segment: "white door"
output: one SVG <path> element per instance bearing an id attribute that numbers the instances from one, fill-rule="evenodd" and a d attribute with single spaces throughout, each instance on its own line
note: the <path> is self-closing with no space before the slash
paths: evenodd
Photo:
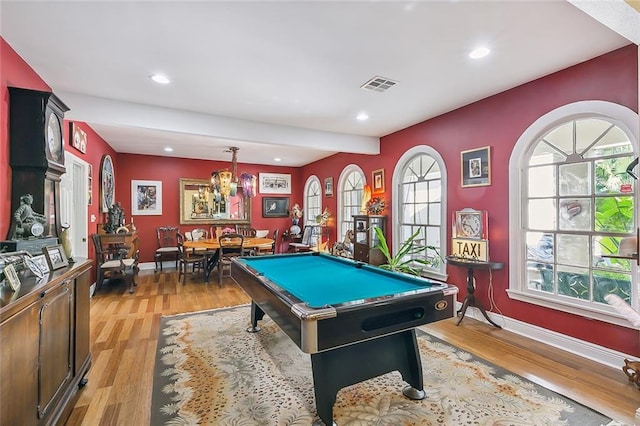
<path id="1" fill-rule="evenodd" d="M 89 164 L 85 161 L 74 155 L 69 152 L 65 152 L 65 161 L 66 173 L 62 175 L 60 186 L 61 191 L 60 196 L 60 221 L 63 227 L 70 226 L 70 230 L 73 256 L 78 257 L 88 257 L 88 225 L 87 221 L 88 211 L 88 174 Z"/>

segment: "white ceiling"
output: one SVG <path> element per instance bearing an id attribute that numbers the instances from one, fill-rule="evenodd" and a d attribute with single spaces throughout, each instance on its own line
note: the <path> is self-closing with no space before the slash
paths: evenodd
<path id="1" fill-rule="evenodd" d="M 239 146 L 238 162 L 300 166 L 339 152 L 379 153 L 379 137 L 629 44 L 634 35 L 622 37 L 565 0 L 531 1 L 250 1 L 234 2 L 212 1 L 1 1 L 1 35 L 71 109 L 65 118 L 86 122 L 118 152 L 223 160 L 230 160 L 228 146 Z M 385 93 L 365 91 L 359 87 L 376 75 L 399 82 Z M 491 49 L 489 57 L 472 61 L 467 53 L 482 43 Z M 161 87 L 147 77 L 158 71 L 167 75 L 173 83 Z M 630 7 L 621 0 L 605 0 L 617 10 Z M 354 119 L 359 112 L 367 112 L 371 119 L 363 123 Z M 164 153 L 164 146 L 173 146 L 174 153 Z M 631 33 L 640 28 L 632 19 Z M 589 5 L 594 1 L 571 0 Z"/>

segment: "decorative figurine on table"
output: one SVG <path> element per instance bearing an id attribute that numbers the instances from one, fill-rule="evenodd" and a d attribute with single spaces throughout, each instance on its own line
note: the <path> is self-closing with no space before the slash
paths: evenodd
<path id="1" fill-rule="evenodd" d="M 108 220 L 103 226 L 105 232 L 109 233 L 113 233 L 120 227 L 124 226 L 124 210 L 120 202 L 118 202 L 110 207 L 108 213 Z"/>
<path id="2" fill-rule="evenodd" d="M 299 204 L 295 203 L 293 207 L 291 213 L 292 221 L 292 225 L 289 230 L 291 235 L 296 235 L 300 234 L 301 230 L 300 225 L 299 227 L 299 222 L 303 215 L 303 211 L 300 207 Z"/>
<path id="3" fill-rule="evenodd" d="M 31 237 L 40 237 L 44 231 L 44 225 L 46 222 L 46 217 L 42 214 L 33 211 L 32 206 L 34 200 L 32 194 L 25 194 L 20 197 L 20 205 L 14 213 L 13 217 L 15 226 L 12 239 L 16 240 L 23 239 L 27 239 Z"/>
<path id="4" fill-rule="evenodd" d="M 329 220 L 330 216 L 331 216 L 327 207 L 325 207 L 323 213 L 321 214 L 316 216 L 316 223 L 320 224 L 322 226 L 326 226 Z"/>

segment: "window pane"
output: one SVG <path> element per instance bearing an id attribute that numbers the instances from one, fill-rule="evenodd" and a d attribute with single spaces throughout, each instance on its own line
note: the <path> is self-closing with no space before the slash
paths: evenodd
<path id="1" fill-rule="evenodd" d="M 557 263 L 561 263 L 566 265 L 570 265 L 588 267 L 590 263 L 589 260 L 589 235 L 580 235 L 558 234 L 556 238 L 557 244 Z"/>
<path id="2" fill-rule="evenodd" d="M 423 204 L 419 204 L 421 205 L 416 205 L 416 210 L 415 223 L 422 224 L 426 224 L 428 223 L 427 216 L 427 206 Z"/>
<path id="3" fill-rule="evenodd" d="M 428 187 L 429 195 L 428 201 L 431 202 L 440 202 L 442 198 L 441 195 L 441 180 L 438 180 L 434 181 L 429 181 Z"/>
<path id="4" fill-rule="evenodd" d="M 586 153 L 585 157 L 590 158 L 627 153 L 633 153 L 633 148 L 627 135 L 618 127 L 614 127 L 601 139 L 600 139 L 592 149 Z"/>
<path id="5" fill-rule="evenodd" d="M 635 184 L 635 180 L 626 172 L 626 168 L 633 159 L 633 157 L 619 157 L 595 161 L 596 178 L 595 185 L 596 193 L 601 194 L 612 194 L 621 193 L 624 185 L 631 185 L 631 189 Z M 624 189 L 628 194 L 633 190 Z"/>
<path id="6" fill-rule="evenodd" d="M 559 228 L 562 230 L 568 230 L 591 231 L 591 219 L 592 215 L 591 210 L 591 199 L 566 199 L 560 200 L 560 223 Z"/>
<path id="7" fill-rule="evenodd" d="M 427 201 L 428 197 L 428 183 L 423 181 L 424 182 L 419 182 L 415 184 L 415 198 L 416 202 L 421 203 L 423 203 Z"/>
<path id="8" fill-rule="evenodd" d="M 605 303 L 604 297 L 608 294 L 616 294 L 628 303 L 631 304 L 631 278 L 630 274 L 604 272 L 595 270 L 593 275 L 594 279 L 594 302 Z"/>
<path id="9" fill-rule="evenodd" d="M 413 203 L 414 201 L 414 193 L 415 189 L 413 184 L 404 184 L 401 186 L 401 190 L 403 195 L 402 197 L 404 201 L 404 203 Z"/>
<path id="10" fill-rule="evenodd" d="M 574 153 L 573 138 L 573 122 L 569 122 L 562 125 L 551 131 L 542 138 L 555 147 L 563 152 L 567 155 Z"/>
<path id="11" fill-rule="evenodd" d="M 531 290 L 535 290 L 553 293 L 554 291 L 554 280 L 553 265 L 533 262 L 527 262 L 527 288 Z"/>
<path id="12" fill-rule="evenodd" d="M 591 180 L 590 169 L 591 163 L 577 163 L 559 166 L 559 195 L 589 195 L 591 192 L 590 184 Z"/>
<path id="13" fill-rule="evenodd" d="M 552 234 L 546 233 L 528 232 L 526 233 L 527 255 L 528 259 L 537 260 L 535 261 L 548 263 L 554 261 L 554 239 Z"/>
<path id="14" fill-rule="evenodd" d="M 603 236 L 593 236 L 593 256 L 592 263 L 594 267 L 604 268 L 614 270 L 631 271 L 631 261 L 627 259 L 611 258 L 603 257 L 601 256 L 613 255 L 617 255 L 621 237 Z"/>
<path id="15" fill-rule="evenodd" d="M 541 167 L 533 167 L 529 169 L 528 180 L 528 193 L 529 197 L 547 197 L 556 195 L 555 166 L 543 166 Z"/>
<path id="16" fill-rule="evenodd" d="M 586 119 L 576 120 L 576 148 L 577 152 L 582 154 L 585 150 L 589 148 L 609 131 L 612 126 L 609 122 L 600 119 L 590 118 Z"/>
<path id="17" fill-rule="evenodd" d="M 405 223 L 415 223 L 414 206 L 413 204 L 405 204 L 401 206 L 402 210 L 402 222 Z"/>
<path id="18" fill-rule="evenodd" d="M 433 203 L 429 205 L 429 218 L 428 223 L 431 225 L 437 226 L 441 225 L 441 217 L 440 210 L 441 212 L 441 207 L 440 203 Z"/>
<path id="19" fill-rule="evenodd" d="M 574 268 L 563 266 L 558 266 L 558 294 L 584 300 L 590 300 L 589 271 L 588 269 Z"/>
<path id="20" fill-rule="evenodd" d="M 528 210 L 529 228 L 533 230 L 556 230 L 556 216 L 555 199 L 541 199 L 539 200 L 529 200 Z"/>
<path id="21" fill-rule="evenodd" d="M 635 230 L 633 216 L 634 213 L 633 196 L 622 196 L 620 197 L 598 197 L 595 201 L 595 231 L 630 233 Z"/>
<path id="22" fill-rule="evenodd" d="M 553 164 L 565 161 L 566 156 L 554 149 L 548 144 L 544 142 L 539 142 L 536 146 L 530 160 L 529 165 L 532 166 L 538 165 Z"/>

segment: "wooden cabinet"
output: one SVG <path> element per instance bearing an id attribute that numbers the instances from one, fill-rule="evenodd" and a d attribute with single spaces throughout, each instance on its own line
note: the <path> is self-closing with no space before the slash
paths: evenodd
<path id="1" fill-rule="evenodd" d="M 367 263 L 374 265 L 380 265 L 386 263 L 385 257 L 376 246 L 378 245 L 378 238 L 374 228 L 380 228 L 385 238 L 387 237 L 386 226 L 387 217 L 380 215 L 353 215 L 354 225 L 353 229 L 354 235 L 354 260 Z"/>
<path id="2" fill-rule="evenodd" d="M 2 344 L 0 371 L 0 417 L 2 424 L 39 425 L 63 424 L 72 410 L 78 391 L 84 384 L 91 362 L 89 343 L 89 293 L 91 260 L 83 260 L 50 273 L 48 278 L 38 280 L 31 276 L 20 276 L 22 286 L 15 294 L 6 287 L 0 288 L 0 337 Z"/>

